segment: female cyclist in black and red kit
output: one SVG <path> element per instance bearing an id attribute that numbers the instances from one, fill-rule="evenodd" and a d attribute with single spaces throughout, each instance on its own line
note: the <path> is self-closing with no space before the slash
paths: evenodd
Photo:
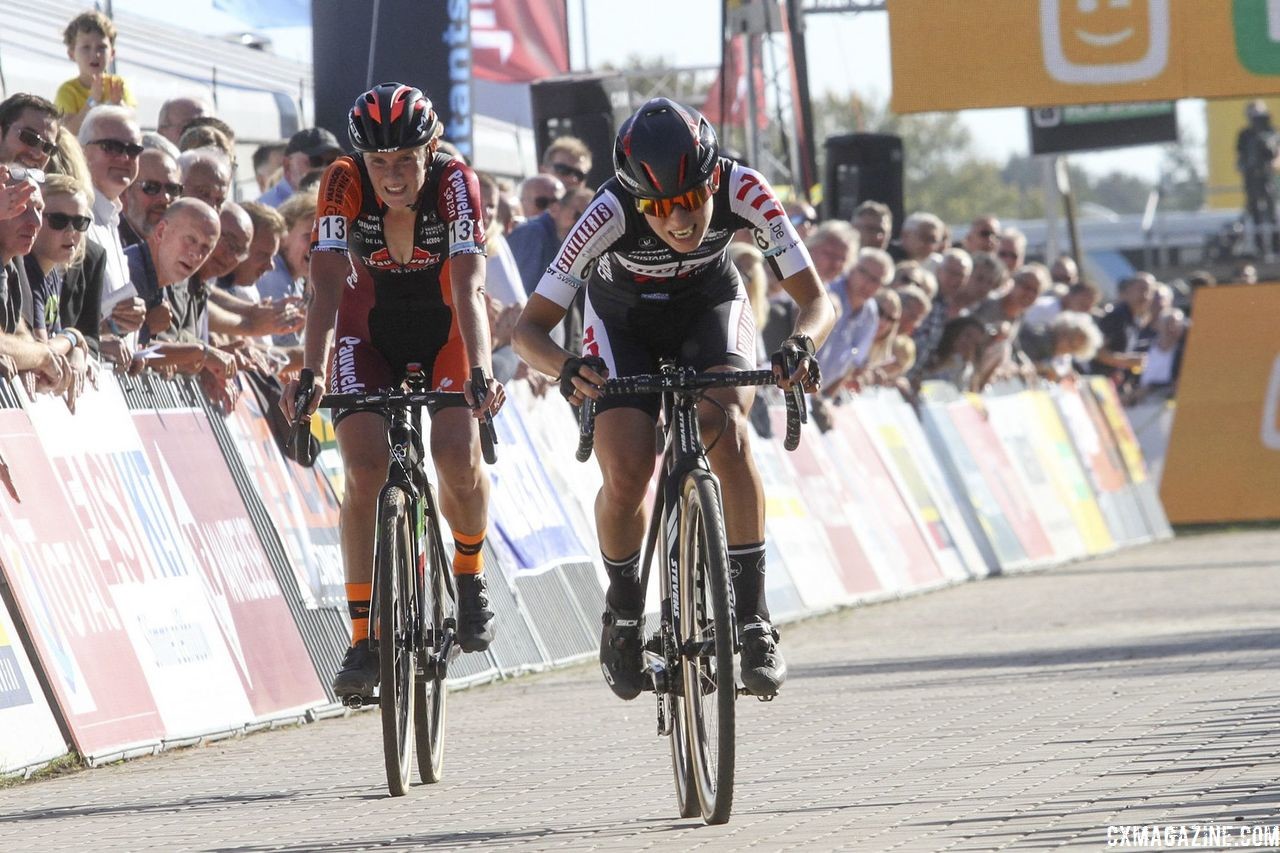
<path id="1" fill-rule="evenodd" d="M 804 246 L 763 176 L 719 154 L 715 132 L 700 114 L 661 97 L 648 102 L 620 128 L 614 151 L 615 177 L 604 184 L 563 243 L 526 306 L 514 334 L 518 353 L 534 368 L 560 378 L 562 393 L 576 404 L 586 397 L 597 399 L 596 451 L 604 481 L 596 502 L 597 530 L 609 579 L 600 654 L 604 676 L 617 696 L 633 699 L 643 687 L 640 621 L 645 597 L 639 583 L 640 546 L 646 527 L 644 496 L 654 468 L 653 433 L 658 404 L 656 397 L 600 397 L 597 386 L 604 378 L 654 372 L 661 357 L 700 370 L 755 368 L 756 328 L 744 288 L 725 249 L 737 230 L 750 229 L 777 277 L 798 305 L 794 333 L 784 346 L 799 370 L 779 380 L 784 388 L 801 381 L 811 391 L 818 380 L 813 354 L 831 328 L 835 314 Z M 709 461 L 722 486 L 737 623 L 741 628 L 743 685 L 757 695 L 773 695 L 784 680 L 786 670 L 769 617 L 764 588 L 764 506 L 760 480 L 751 458 L 747 420 L 755 388 L 727 388 L 707 392 L 730 413 L 726 432 L 711 442 Z M 582 353 L 570 353 L 555 343 L 550 334 L 582 286 L 587 286 Z M 702 433 L 714 437 L 722 431 L 722 410 L 704 401 Z"/>
<path id="2" fill-rule="evenodd" d="M 349 114 L 348 135 L 355 151 L 330 164 L 320 183 L 310 273 L 316 295 L 306 320 L 304 367 L 315 376 L 314 409 L 326 387 L 337 393 L 372 392 L 399 386 L 410 363 L 420 363 L 434 390 L 464 391 L 472 401 L 469 375 L 474 366 L 491 375 L 491 351 L 484 298 L 485 232 L 476 175 L 465 163 L 437 151 L 442 126 L 429 100 L 419 89 L 387 82 L 359 96 Z M 439 477 L 441 509 L 455 539 L 454 573 L 458 581 L 458 642 L 465 651 L 483 651 L 492 639 L 492 623 L 482 571 L 481 552 L 486 530 L 489 480 L 481 466 L 476 417 L 497 412 L 504 400 L 503 386 L 490 379 L 484 405 L 477 410 L 446 409 L 434 415 L 430 450 Z M 354 640 L 333 683 L 336 694 L 370 695 L 377 683 L 378 660 L 368 647 L 368 618 L 377 496 L 385 478 L 388 461 L 384 420 L 372 411 L 346 410 L 335 414 L 335 431 L 346 478 L 339 522 Z M 292 419 L 296 384 L 289 384 L 282 398 Z M 328 356 L 330 332 L 336 339 Z"/>

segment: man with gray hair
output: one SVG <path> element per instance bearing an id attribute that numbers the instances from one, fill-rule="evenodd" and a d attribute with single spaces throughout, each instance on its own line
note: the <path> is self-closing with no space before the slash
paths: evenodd
<path id="1" fill-rule="evenodd" d="M 861 246 L 887 249 L 892 232 L 892 211 L 886 204 L 872 200 L 868 200 L 861 203 L 856 209 L 852 218 L 852 224 L 859 234 Z"/>
<path id="2" fill-rule="evenodd" d="M 1010 272 L 1014 272 L 1022 267 L 1025 260 L 1027 244 L 1027 236 L 1017 228 L 1009 227 L 1004 230 L 1000 236 L 998 249 L 996 254 Z"/>
<path id="3" fill-rule="evenodd" d="M 215 148 L 197 148 L 183 152 L 178 160 L 184 196 L 196 198 L 211 206 L 216 211 L 220 211 L 230 196 L 232 185 L 232 169 L 230 161 L 223 152 Z"/>
<path id="4" fill-rule="evenodd" d="M 859 237 L 857 231 L 849 223 L 838 220 L 829 220 L 820 224 L 805 241 L 805 245 L 809 252 L 820 281 L 829 288 L 846 273 L 859 248 Z"/>
<path id="5" fill-rule="evenodd" d="M 101 299 L 103 322 L 102 353 L 123 366 L 130 360 L 131 334 L 141 326 L 146 311 L 130 280 L 119 228 L 123 205 L 120 199 L 126 189 L 136 180 L 142 151 L 140 130 L 130 109 L 118 106 L 104 105 L 91 108 L 80 126 L 78 138 L 85 155 L 94 188 L 93 219 L 87 237 L 102 246 L 106 253 Z"/>
<path id="6" fill-rule="evenodd" d="M 866 365 L 878 325 L 879 314 L 874 297 L 878 291 L 892 281 L 894 270 L 892 258 L 883 249 L 863 248 L 858 253 L 852 269 L 829 286 L 829 295 L 837 309 L 837 318 L 831 333 L 817 355 L 823 378 L 822 397 L 831 398 L 847 386 L 858 390 L 851 381 L 859 370 Z"/>
<path id="7" fill-rule="evenodd" d="M 895 261 L 911 260 L 923 264 L 937 261 L 940 253 L 945 247 L 945 225 L 939 217 L 929 212 L 916 212 L 907 217 L 903 223 L 899 243 L 890 245 L 889 252 Z"/>
<path id="8" fill-rule="evenodd" d="M 201 98 L 180 97 L 165 101 L 159 110 L 157 128 L 158 132 L 176 146 L 184 129 L 195 118 L 213 114 L 213 108 Z"/>

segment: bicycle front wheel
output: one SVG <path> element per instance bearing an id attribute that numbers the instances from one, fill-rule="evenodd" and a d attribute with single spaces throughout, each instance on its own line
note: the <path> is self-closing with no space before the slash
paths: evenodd
<path id="1" fill-rule="evenodd" d="M 681 660 L 685 713 L 694 781 L 703 818 L 709 825 L 727 822 L 732 808 L 735 762 L 735 726 L 734 633 L 730 604 L 728 558 L 717 480 L 706 470 L 694 470 L 682 481 L 679 535 L 679 581 Z"/>
<path id="2" fill-rule="evenodd" d="M 384 749 L 384 760 L 389 790 L 392 796 L 403 796 L 409 787 L 413 745 L 415 654 L 415 630 L 417 621 L 414 590 L 414 551 L 411 527 L 411 500 L 401 488 L 389 487 L 382 494 L 378 507 L 375 567 L 378 602 L 378 642 L 380 669 L 380 703 Z"/>
<path id="3" fill-rule="evenodd" d="M 444 672 L 448 662 L 440 657 L 450 611 L 446 574 L 451 568 L 442 543 L 438 520 L 430 516 L 426 522 L 426 534 L 423 612 L 431 632 L 430 648 L 419 652 L 420 670 L 415 687 L 415 726 L 419 775 L 424 784 L 441 781 L 443 771 L 445 718 L 446 714 L 447 682 Z"/>

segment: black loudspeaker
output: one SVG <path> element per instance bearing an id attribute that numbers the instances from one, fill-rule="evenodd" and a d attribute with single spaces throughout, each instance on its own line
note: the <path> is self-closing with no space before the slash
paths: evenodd
<path id="1" fill-rule="evenodd" d="M 826 160 L 824 190 L 824 218 L 851 220 L 855 210 L 863 201 L 872 200 L 888 205 L 893 215 L 893 235 L 897 237 L 905 214 L 903 192 L 903 145 L 901 137 L 888 134 L 858 133 L 828 137 L 825 143 Z"/>
<path id="2" fill-rule="evenodd" d="M 630 113 L 629 87 L 622 75 L 570 75 L 533 82 L 530 87 L 531 103 L 537 157 L 540 164 L 546 150 L 556 138 L 567 135 L 577 137 L 585 143 L 592 153 L 592 165 L 587 182 L 593 188 L 598 188 L 604 181 L 613 176 L 612 151 L 618 128 Z"/>

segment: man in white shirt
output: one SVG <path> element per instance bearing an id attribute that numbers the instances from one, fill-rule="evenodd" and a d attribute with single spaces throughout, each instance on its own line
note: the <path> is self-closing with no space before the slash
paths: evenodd
<path id="1" fill-rule="evenodd" d="M 145 318 L 145 307 L 131 282 L 118 229 L 122 209 L 121 194 L 136 180 L 142 151 L 140 130 L 130 109 L 105 104 L 91 109 L 81 125 L 78 137 L 85 154 L 94 188 L 93 222 L 87 236 L 107 250 L 102 291 L 102 353 L 122 365 L 130 363 L 134 334 Z"/>

